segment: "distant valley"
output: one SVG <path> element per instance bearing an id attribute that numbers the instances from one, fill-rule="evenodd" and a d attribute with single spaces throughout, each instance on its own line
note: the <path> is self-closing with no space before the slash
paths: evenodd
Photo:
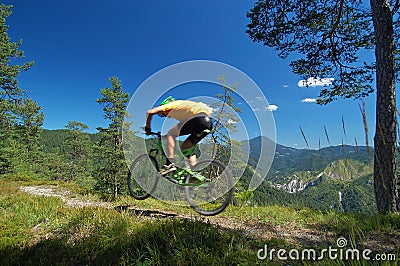
<path id="1" fill-rule="evenodd" d="M 291 148 L 276 144 L 275 156 L 271 167 L 263 183 L 254 193 L 253 204 L 263 205 L 267 204 L 290 205 L 320 209 L 332 209 L 342 211 L 369 212 L 376 212 L 373 190 L 373 165 L 372 161 L 373 155 L 373 148 L 368 148 L 364 146 L 356 146 L 344 145 L 327 147 L 317 150 Z M 273 142 L 265 137 L 258 137 L 250 141 L 250 165 L 254 168 L 257 164 L 262 149 L 272 149 Z"/>

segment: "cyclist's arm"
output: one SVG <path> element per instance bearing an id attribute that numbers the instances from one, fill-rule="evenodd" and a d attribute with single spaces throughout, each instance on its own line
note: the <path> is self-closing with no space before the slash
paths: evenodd
<path id="1" fill-rule="evenodd" d="M 162 113 L 164 112 L 164 108 L 161 106 L 154 108 L 147 111 L 146 126 L 146 127 L 151 128 L 151 124 L 152 116 L 156 114 Z"/>

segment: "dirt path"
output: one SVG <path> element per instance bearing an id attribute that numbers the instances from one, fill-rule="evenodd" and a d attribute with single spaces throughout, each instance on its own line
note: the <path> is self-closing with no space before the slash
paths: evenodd
<path id="1" fill-rule="evenodd" d="M 300 243 L 309 245 L 318 244 L 329 241 L 326 237 L 322 237 L 317 231 L 307 230 L 308 231 L 296 229 L 293 225 L 290 229 L 288 226 L 283 227 L 271 226 L 267 226 L 253 222 L 242 221 L 238 221 L 238 219 L 226 217 L 212 216 L 214 217 L 206 217 L 205 221 L 209 222 L 214 225 L 221 227 L 222 229 L 239 231 L 244 234 L 264 239 L 278 238 L 282 238 L 291 243 Z M 101 207 L 109 209 L 115 209 L 119 211 L 127 211 L 136 216 L 148 219 L 162 218 L 197 219 L 198 215 L 190 215 L 178 214 L 174 212 L 161 210 L 134 208 L 130 206 L 119 206 L 115 207 L 111 204 L 106 202 L 84 199 L 83 197 L 74 194 L 65 188 L 48 186 L 22 186 L 19 190 L 33 195 L 42 196 L 49 196 L 61 198 L 64 203 L 68 206 L 77 208 L 82 207 Z"/>
<path id="2" fill-rule="evenodd" d="M 41 186 L 21 186 L 20 189 L 22 191 L 33 195 L 42 196 L 51 196 L 61 198 L 64 203 L 68 206 L 75 207 L 89 207 L 87 206 L 96 207 L 113 208 L 111 204 L 104 202 L 89 200 L 85 199 L 82 197 L 75 195 L 67 189 L 61 187 Z"/>
<path id="3" fill-rule="evenodd" d="M 322 230 L 319 228 L 312 228 L 302 227 L 296 224 L 276 225 L 266 225 L 253 221 L 239 220 L 234 217 L 228 217 L 214 216 L 212 217 L 206 217 L 205 221 L 219 227 L 223 230 L 231 230 L 238 231 L 245 235 L 267 240 L 275 238 L 279 239 L 283 239 L 288 243 L 293 245 L 312 246 L 335 246 L 338 236 L 336 232 Z M 100 201 L 86 199 L 73 193 L 66 189 L 61 187 L 41 186 L 22 186 L 19 190 L 34 195 L 59 197 L 67 206 L 79 208 L 82 207 L 101 207 L 109 209 L 114 209 L 118 211 L 126 211 L 131 213 L 136 216 L 146 219 L 165 218 L 192 219 L 198 219 L 197 215 L 186 215 L 168 211 L 149 209 L 144 209 L 128 206 L 118 206 L 116 207 L 109 203 Z M 400 246 L 400 232 L 392 233 L 379 232 L 375 233 L 369 233 L 362 242 L 362 245 L 367 246 L 372 250 L 381 250 L 392 251 L 396 249 Z"/>

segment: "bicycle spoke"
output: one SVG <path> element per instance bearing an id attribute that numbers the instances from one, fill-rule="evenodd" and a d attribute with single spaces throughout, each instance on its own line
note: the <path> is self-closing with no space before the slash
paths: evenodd
<path id="1" fill-rule="evenodd" d="M 214 215 L 219 213 L 228 205 L 232 198 L 233 192 L 233 188 L 232 179 L 228 171 L 225 171 L 225 167 L 220 162 L 213 160 L 205 160 L 198 163 L 198 165 L 193 169 L 211 181 L 199 187 L 191 187 L 185 189 L 186 196 L 191 206 L 198 212 L 204 215 Z"/>
<path id="2" fill-rule="evenodd" d="M 146 154 L 140 156 L 132 163 L 128 177 L 128 188 L 132 196 L 137 199 L 141 200 L 149 197 L 151 193 L 153 193 L 156 187 L 158 179 L 158 168 L 157 163 L 153 157 L 150 157 Z"/>

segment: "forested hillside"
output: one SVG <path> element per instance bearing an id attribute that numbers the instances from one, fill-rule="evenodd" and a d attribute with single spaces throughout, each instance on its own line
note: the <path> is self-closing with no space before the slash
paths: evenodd
<path id="1" fill-rule="evenodd" d="M 54 130 L 42 129 L 40 133 L 41 135 L 40 142 L 41 140 L 42 150 L 47 153 L 66 153 L 69 149 L 66 141 L 70 136 L 68 129 L 60 129 Z M 101 134 L 99 133 L 94 134 L 84 133 L 88 136 L 90 141 L 92 144 L 96 143 L 101 140 Z"/>
<path id="2" fill-rule="evenodd" d="M 340 146 L 325 147 L 319 150 L 298 149 L 287 147 L 277 144 L 275 157 L 269 173 L 266 179 L 255 192 L 248 204 L 264 206 L 271 205 L 306 207 L 318 209 L 329 209 L 347 212 L 351 211 L 371 213 L 376 211 L 372 180 L 372 167 L 371 160 L 366 147 Z M 41 140 L 43 151 L 52 156 L 60 156 L 60 154 L 68 154 L 71 148 L 67 142 L 70 135 L 67 129 L 63 130 L 43 130 Z M 257 162 L 257 150 L 260 145 L 261 138 L 257 138 L 250 141 L 250 162 Z M 94 134 L 82 133 L 87 136 L 87 146 L 94 146 L 102 138 L 100 133 Z M 246 177 L 253 172 L 245 170 L 243 178 L 239 181 L 237 195 L 242 192 L 241 187 L 246 187 L 247 181 Z M 93 169 L 97 169 L 96 162 L 93 162 Z M 242 204 L 238 198 L 235 204 Z M 371 154 L 374 149 L 370 148 Z"/>

